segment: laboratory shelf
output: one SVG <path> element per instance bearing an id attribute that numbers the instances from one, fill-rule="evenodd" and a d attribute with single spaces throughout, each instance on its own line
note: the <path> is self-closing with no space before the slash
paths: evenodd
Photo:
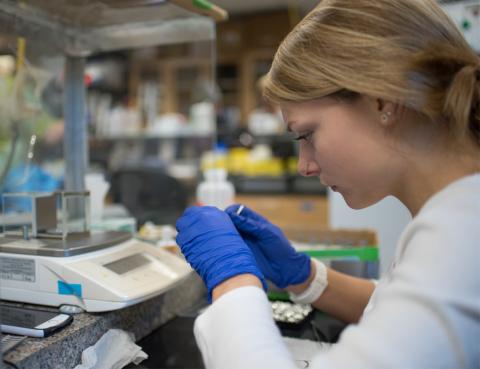
<path id="1" fill-rule="evenodd" d="M 214 139 L 212 132 L 177 132 L 173 133 L 168 133 L 146 134 L 135 134 L 127 135 L 129 134 L 113 135 L 104 135 L 92 136 L 90 140 L 97 141 L 113 141 L 144 140 L 153 140 L 176 139 L 184 139 L 182 138 L 191 139 Z"/>
<path id="2" fill-rule="evenodd" d="M 167 1 L 131 0 L 87 0 L 83 1 L 69 0 L 3 0 L 0 4 L 0 19 L 2 27 L 14 34 L 44 43 L 47 41 L 65 55 L 84 57 L 98 52 L 187 42 L 215 40 L 215 23 L 213 19 L 195 14 Z"/>

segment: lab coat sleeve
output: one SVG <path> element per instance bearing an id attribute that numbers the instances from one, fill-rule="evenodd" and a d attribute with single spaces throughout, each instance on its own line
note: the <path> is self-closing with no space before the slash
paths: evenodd
<path id="1" fill-rule="evenodd" d="M 386 280 L 381 280 L 372 297 L 373 305 L 357 325 L 351 325 L 343 333 L 338 343 L 328 350 L 319 352 L 313 359 L 309 367 L 322 369 L 345 368 L 476 368 L 480 359 L 480 303 L 480 279 L 478 261 L 480 257 L 478 224 L 468 224 L 468 219 L 458 219 L 462 227 L 452 229 L 441 219 L 426 222 L 418 221 L 407 234 L 404 241 L 405 251 L 398 260 L 398 264 Z M 242 287 L 226 294 L 219 299 L 198 318 L 195 325 L 195 335 L 207 368 L 295 368 L 295 363 L 284 344 L 272 318 L 271 308 L 263 291 L 256 287 Z"/>
<path id="2" fill-rule="evenodd" d="M 373 303 L 372 309 L 365 315 L 358 325 L 348 327 L 343 333 L 338 343 L 327 352 L 316 357 L 311 366 L 313 368 L 428 368 L 477 368 L 480 362 L 480 277 L 479 262 L 480 258 L 478 216 L 472 219 L 466 218 L 459 214 L 442 214 L 436 219 L 436 215 L 432 215 L 427 221 L 417 221 L 404 238 L 405 249 L 398 259 L 389 279 L 380 283 L 372 297 Z M 448 226 L 452 221 L 450 217 L 459 222 L 457 227 Z"/>
<path id="3" fill-rule="evenodd" d="M 296 368 L 294 360 L 285 345 L 278 329 L 273 320 L 271 307 L 263 290 L 253 285 L 236 289 L 223 295 L 202 314 L 195 320 L 194 332 L 196 340 L 201 352 L 206 368 L 232 369 L 259 368 L 280 368 L 285 369 Z"/>

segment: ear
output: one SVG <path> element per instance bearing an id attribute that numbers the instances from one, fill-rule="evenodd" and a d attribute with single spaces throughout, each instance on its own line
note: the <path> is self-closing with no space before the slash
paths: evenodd
<path id="1" fill-rule="evenodd" d="M 376 100 L 376 113 L 378 116 L 379 122 L 384 126 L 391 126 L 395 125 L 398 121 L 401 114 L 403 113 L 404 107 L 396 103 L 382 99 L 378 98 Z"/>

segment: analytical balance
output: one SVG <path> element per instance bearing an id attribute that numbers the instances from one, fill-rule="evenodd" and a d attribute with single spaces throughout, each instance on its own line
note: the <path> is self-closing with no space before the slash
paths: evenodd
<path id="1" fill-rule="evenodd" d="M 31 201 L 30 212 L 26 215 L 31 215 L 30 224 L 25 224 L 25 213 L 21 225 L 17 224 L 4 213 L 4 235 L 0 239 L 0 298 L 7 300 L 53 306 L 62 306 L 67 312 L 70 306 L 75 306 L 90 312 L 108 311 L 122 308 L 148 299 L 169 289 L 188 275 L 192 270 L 185 261 L 176 255 L 147 243 L 136 240 L 127 232 L 103 232 L 93 233 L 88 230 L 89 225 L 88 206 L 88 201 L 84 201 L 89 192 L 61 192 L 46 194 L 32 193 L 8 194 L 5 202 L 23 197 Z M 56 210 L 60 202 L 61 211 Z"/>

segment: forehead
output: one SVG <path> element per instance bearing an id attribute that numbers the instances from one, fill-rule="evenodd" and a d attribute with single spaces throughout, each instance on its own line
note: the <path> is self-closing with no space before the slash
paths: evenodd
<path id="1" fill-rule="evenodd" d="M 321 117 L 339 105 L 338 101 L 331 98 L 321 98 L 323 99 L 318 99 L 301 102 L 289 102 L 281 104 L 280 106 L 284 120 L 287 124 L 289 130 L 295 130 L 296 127 L 300 127 L 304 124 L 310 124 L 319 121 Z"/>

